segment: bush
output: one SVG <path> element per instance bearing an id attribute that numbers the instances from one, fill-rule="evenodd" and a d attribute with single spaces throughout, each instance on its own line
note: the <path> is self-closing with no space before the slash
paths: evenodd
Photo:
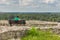
<path id="1" fill-rule="evenodd" d="M 57 35 L 50 33 L 50 31 L 44 31 L 38 30 L 33 27 L 33 28 L 28 31 L 27 32 L 26 36 L 21 38 L 23 39 L 21 40 L 60 40 L 60 37 Z"/>

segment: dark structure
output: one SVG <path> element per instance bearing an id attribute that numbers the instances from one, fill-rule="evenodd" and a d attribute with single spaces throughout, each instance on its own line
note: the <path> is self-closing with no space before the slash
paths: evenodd
<path id="1" fill-rule="evenodd" d="M 13 25 L 15 24 L 19 24 L 22 25 L 20 24 L 25 25 L 26 23 L 26 21 L 24 20 L 20 20 L 16 22 L 13 20 L 9 20 L 9 23 L 11 27 L 13 23 Z"/>
<path id="2" fill-rule="evenodd" d="M 13 25 L 15 24 L 19 24 L 22 25 L 20 24 L 25 25 L 26 23 L 26 21 L 24 20 L 20 20 L 16 21 L 11 19 L 14 19 L 14 16 L 11 16 L 8 21 L 9 21 L 10 26 L 12 26 L 13 23 Z"/>

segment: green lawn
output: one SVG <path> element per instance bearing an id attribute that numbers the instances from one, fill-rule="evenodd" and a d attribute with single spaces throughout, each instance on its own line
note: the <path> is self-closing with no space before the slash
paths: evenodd
<path id="1" fill-rule="evenodd" d="M 60 40 L 60 39 L 59 35 L 58 35 L 51 33 L 48 29 L 47 31 L 37 30 L 34 28 L 30 29 L 32 30 L 27 31 L 26 36 L 21 38 L 21 40 Z"/>

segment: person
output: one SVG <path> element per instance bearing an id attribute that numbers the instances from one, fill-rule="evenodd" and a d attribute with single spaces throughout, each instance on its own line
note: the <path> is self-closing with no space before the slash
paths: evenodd
<path id="1" fill-rule="evenodd" d="M 20 20 L 19 16 L 15 16 L 17 17 L 13 17 L 15 18 L 13 19 L 16 23 Z"/>

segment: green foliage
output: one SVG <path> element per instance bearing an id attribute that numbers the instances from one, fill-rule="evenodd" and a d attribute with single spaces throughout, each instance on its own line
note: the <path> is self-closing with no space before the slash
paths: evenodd
<path id="1" fill-rule="evenodd" d="M 0 20 L 6 20 L 10 17 L 9 16 L 13 15 L 14 16 L 18 16 L 16 15 L 20 16 L 21 19 L 32 20 L 36 20 L 49 21 L 60 21 L 60 13 L 18 13 L 20 12 L 15 13 L 11 12 L 13 13 L 1 13 L 0 16 Z"/>
<path id="2" fill-rule="evenodd" d="M 21 38 L 21 40 L 60 40 L 60 37 L 58 35 L 50 33 L 50 31 L 43 31 L 39 30 L 41 31 L 38 30 L 33 27 L 33 28 L 28 31 L 27 32 L 26 36 Z"/>
<path id="3" fill-rule="evenodd" d="M 27 31 L 27 35 L 36 36 L 37 36 L 39 32 L 38 33 L 38 29 L 37 31 L 33 26 L 32 29 L 31 29 Z"/>

